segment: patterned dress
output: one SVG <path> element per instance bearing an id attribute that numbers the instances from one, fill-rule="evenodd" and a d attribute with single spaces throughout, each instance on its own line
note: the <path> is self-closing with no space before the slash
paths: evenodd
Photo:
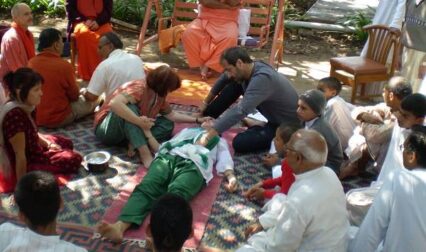
<path id="1" fill-rule="evenodd" d="M 16 165 L 15 154 L 13 148 L 9 141 L 9 139 L 19 133 L 23 132 L 25 135 L 25 151 L 27 162 L 27 172 L 35 170 L 42 170 L 51 172 L 54 174 L 67 174 L 77 172 L 80 166 L 83 157 L 80 154 L 73 151 L 73 144 L 71 140 L 62 136 L 48 135 L 44 135 L 45 138 L 52 142 L 61 146 L 61 150 L 49 149 L 41 145 L 37 129 L 32 120 L 25 111 L 18 107 L 11 110 L 5 115 L 2 126 L 3 130 L 6 152 L 11 164 L 12 171 L 9 177 L 6 177 L 4 173 L 0 170 L 0 192 L 9 192 L 13 191 L 16 184 L 16 178 L 15 163 Z"/>

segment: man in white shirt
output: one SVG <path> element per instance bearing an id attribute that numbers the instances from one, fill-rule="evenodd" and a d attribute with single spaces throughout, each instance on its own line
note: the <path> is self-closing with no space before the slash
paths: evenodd
<path id="1" fill-rule="evenodd" d="M 50 173 L 41 171 L 33 171 L 23 176 L 18 183 L 14 194 L 14 198 L 19 210 L 18 215 L 19 219 L 25 223 L 26 227 L 22 227 L 9 223 L 0 224 L 0 251 L 23 252 L 29 251 L 36 252 L 54 252 L 58 251 L 71 252 L 82 252 L 86 250 L 65 241 L 61 240 L 59 235 L 56 231 L 56 218 L 59 210 L 62 204 L 59 187 L 55 178 Z"/>
<path id="2" fill-rule="evenodd" d="M 140 226 L 150 211 L 154 201 L 167 193 L 172 193 L 182 197 L 189 202 L 192 198 L 206 186 L 213 177 L 213 163 L 216 163 L 216 170 L 218 174 L 223 174 L 226 178 L 228 182 L 226 189 L 230 192 L 234 192 L 237 188 L 237 181 L 233 171 L 234 164 L 226 142 L 225 140 L 216 136 L 209 140 L 205 147 L 199 144 L 200 138 L 207 132 L 201 128 L 188 128 L 181 131 L 170 140 L 164 143 L 160 146 L 155 158 L 152 162 L 146 175 L 140 184 L 136 186 L 126 204 L 121 211 L 118 221 L 112 224 L 101 223 L 98 228 L 99 233 L 104 237 L 116 242 L 122 242 L 124 232 L 133 225 Z"/>
<path id="3" fill-rule="evenodd" d="M 123 50 L 123 44 L 118 35 L 112 32 L 108 32 L 101 36 L 98 47 L 98 52 L 101 56 L 103 60 L 97 67 L 94 72 L 87 88 L 82 90 L 84 97 L 89 101 L 96 101 L 104 92 L 106 97 L 110 95 L 119 87 L 125 83 L 131 81 L 145 78 L 144 66 L 141 58 L 136 55 L 127 53 Z"/>
<path id="4" fill-rule="evenodd" d="M 280 197 L 282 205 L 278 210 L 274 207 L 269 208 L 277 218 L 275 222 L 261 220 L 270 220 L 271 213 L 267 212 L 259 218 L 259 222 L 248 227 L 246 231 L 246 235 L 255 234 L 248 239 L 248 243 L 236 251 L 238 252 L 259 251 L 271 252 L 286 251 L 325 251 L 329 252 L 338 251 L 347 251 L 347 233 L 349 225 L 346 215 L 345 202 L 345 197 L 342 186 L 335 173 L 329 168 L 324 166 L 327 158 L 327 146 L 323 137 L 317 131 L 301 129 L 294 133 L 287 145 L 286 155 L 288 163 L 295 173 L 296 179 L 285 198 L 280 194 L 275 195 L 272 201 Z M 269 218 L 263 218 L 266 214 Z"/>
<path id="5" fill-rule="evenodd" d="M 348 142 L 348 147 L 344 149 L 345 153 L 349 159 L 350 163 L 341 169 L 340 179 L 350 176 L 357 176 L 360 170 L 366 170 L 366 163 L 372 159 L 375 161 L 375 167 L 378 171 L 382 166 L 391 138 L 393 128 L 396 122 L 396 118 L 391 113 L 399 110 L 401 102 L 404 98 L 412 93 L 411 85 L 403 78 L 399 76 L 390 79 L 383 89 L 382 95 L 384 102 L 371 106 L 359 106 L 353 109 L 351 113 L 353 120 L 358 124 Z"/>
<path id="6" fill-rule="evenodd" d="M 375 198 L 373 203 L 359 229 L 355 239 L 351 242 L 350 251 L 361 251 L 365 252 L 382 251 L 392 252 L 409 251 L 424 251 L 426 247 L 426 216 L 424 212 L 426 205 L 426 127 L 418 125 L 412 128 L 412 132 L 407 138 L 401 148 L 403 149 L 402 153 L 403 163 L 406 169 L 400 169 L 396 172 L 392 180 L 385 181 L 382 187 Z"/>
<path id="7" fill-rule="evenodd" d="M 425 125 L 426 111 L 426 96 L 417 93 L 406 96 L 402 101 L 399 110 L 394 112 L 396 118 L 398 123 L 393 128 L 392 136 L 386 156 L 377 180 L 369 187 L 353 189 L 347 193 L 347 207 L 351 224 L 356 225 L 360 225 L 372 203 L 378 191 L 385 182 L 393 180 L 395 174 L 403 167 L 402 152 L 400 147 L 404 142 L 406 138 L 410 133 L 412 128 L 417 125 Z"/>

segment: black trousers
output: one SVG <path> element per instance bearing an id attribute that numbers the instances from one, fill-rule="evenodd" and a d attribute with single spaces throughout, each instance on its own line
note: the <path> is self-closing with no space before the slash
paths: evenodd
<path id="1" fill-rule="evenodd" d="M 237 134 L 233 140 L 233 147 L 236 152 L 241 153 L 253 152 L 263 150 L 269 149 L 271 142 L 275 136 L 275 132 L 278 125 L 268 123 L 264 126 L 254 126 L 249 128 L 245 131 Z M 244 92 L 242 86 L 238 84 L 234 83 L 229 83 L 219 94 L 207 107 L 202 116 L 209 116 L 215 118 L 217 118 L 235 102 Z"/>

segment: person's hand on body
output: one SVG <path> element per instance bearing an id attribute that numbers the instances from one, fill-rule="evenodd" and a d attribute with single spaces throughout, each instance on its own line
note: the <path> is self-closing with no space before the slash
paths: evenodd
<path id="1" fill-rule="evenodd" d="M 214 120 L 209 120 L 204 122 L 201 124 L 201 126 L 202 128 L 207 129 L 207 130 L 212 128 L 214 124 Z"/>
<path id="2" fill-rule="evenodd" d="M 96 21 L 92 21 L 92 22 L 89 27 L 91 29 L 89 30 L 95 31 L 99 29 L 99 26 L 97 22 Z"/>
<path id="3" fill-rule="evenodd" d="M 140 116 L 139 119 L 138 126 L 144 130 L 149 130 L 154 124 L 155 119 L 149 118 L 145 116 Z"/>

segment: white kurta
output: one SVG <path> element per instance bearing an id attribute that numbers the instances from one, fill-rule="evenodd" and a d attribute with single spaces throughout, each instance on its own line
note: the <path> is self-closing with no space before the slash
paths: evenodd
<path id="1" fill-rule="evenodd" d="M 410 171 L 401 168 L 395 175 L 394 179 L 390 181 L 386 181 L 377 195 L 354 240 L 351 242 L 349 251 L 357 252 L 360 251 L 364 252 L 375 251 L 381 242 L 383 242 L 383 251 L 389 252 L 416 251 L 425 251 L 426 247 L 426 217 L 425 213 L 426 205 L 426 171 L 424 168 Z"/>
<path id="2" fill-rule="evenodd" d="M 274 225 L 261 216 L 260 220 L 264 222 L 269 228 L 250 237 L 247 244 L 237 250 L 237 252 L 254 251 L 276 252 L 289 251 L 313 251 L 320 252 L 346 251 L 347 247 L 347 233 L 349 225 L 345 205 L 345 198 L 342 186 L 335 173 L 329 167 L 323 167 L 297 175 L 294 183 L 289 190 L 287 197 L 281 197 L 282 205 L 277 214 L 277 207 L 271 206 L 264 215 L 269 215 L 269 221 L 271 216 L 278 216 Z"/>
<path id="3" fill-rule="evenodd" d="M 17 226 L 13 224 L 9 223 L 5 223 L 0 226 L 0 251 L 11 252 L 25 252 L 29 251 L 34 252 L 84 252 L 88 250 L 77 246 L 73 244 L 66 241 L 60 239 L 59 235 L 55 236 L 47 236 L 38 234 L 34 232 L 27 228 Z"/>
<path id="4" fill-rule="evenodd" d="M 324 118 L 328 121 L 330 125 L 336 132 L 338 136 L 343 150 L 347 149 L 349 138 L 353 135 L 353 131 L 356 126 L 356 122 L 351 118 L 351 111 L 356 107 L 352 104 L 348 103 L 343 99 L 339 96 L 335 96 L 327 101 L 327 103 L 324 114 Z"/>
<path id="5" fill-rule="evenodd" d="M 103 60 L 97 67 L 94 72 L 87 88 L 88 91 L 93 94 L 99 96 L 104 92 L 107 98 L 110 95 L 119 87 L 125 83 L 135 80 L 143 79 L 145 78 L 144 65 L 140 57 L 136 55 L 128 53 L 120 49 L 116 49 L 111 52 L 107 59 Z"/>
<path id="6" fill-rule="evenodd" d="M 407 136 L 409 135 L 410 131 L 409 129 L 404 129 L 399 126 L 396 122 L 393 131 L 391 141 L 383 164 L 376 182 L 382 183 L 386 180 L 392 180 L 393 176 L 394 176 L 394 172 L 399 170 L 403 167 L 402 152 L 400 147 L 404 142 Z"/>
<path id="7" fill-rule="evenodd" d="M 376 10 L 375 15 L 372 21 L 372 24 L 382 24 L 387 25 L 391 27 L 397 28 L 401 30 L 402 24 L 405 17 L 405 9 L 406 11 L 405 4 L 406 0 L 379 0 L 379 4 Z M 379 94 L 383 88 L 385 82 L 378 82 L 371 85 L 366 85 L 366 94 Z M 361 53 L 361 56 L 366 56 L 368 47 L 368 41 L 367 41 Z M 390 63 L 392 58 L 392 53 L 390 53 L 388 57 L 388 63 Z"/>
<path id="8" fill-rule="evenodd" d="M 419 91 L 418 92 L 422 94 L 426 95 L 426 75 L 425 75 L 421 84 L 419 88 Z"/>

